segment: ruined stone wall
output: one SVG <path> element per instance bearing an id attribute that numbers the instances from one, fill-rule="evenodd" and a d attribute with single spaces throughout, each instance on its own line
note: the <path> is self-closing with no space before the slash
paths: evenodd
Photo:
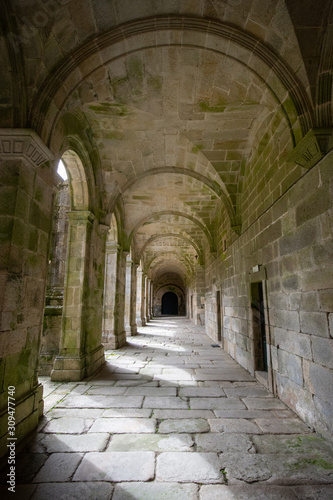
<path id="1" fill-rule="evenodd" d="M 207 268 L 206 277 L 207 290 L 206 297 L 206 307 L 212 312 L 214 308 L 213 279 L 217 282 L 222 294 L 224 323 L 223 327 L 224 347 L 232 357 L 253 374 L 255 365 L 252 312 L 251 307 L 251 280 L 263 282 L 265 293 L 265 318 L 268 341 L 268 386 L 310 425 L 323 434 L 332 436 L 333 408 L 333 303 L 332 230 L 333 226 L 332 191 L 332 170 L 333 155 L 332 151 L 310 170 L 267 210 L 252 223 L 243 234 L 227 248 L 224 260 L 220 256 Z"/>

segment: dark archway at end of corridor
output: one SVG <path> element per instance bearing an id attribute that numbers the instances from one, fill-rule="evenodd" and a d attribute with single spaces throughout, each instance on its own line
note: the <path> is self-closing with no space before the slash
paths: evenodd
<path id="1" fill-rule="evenodd" d="M 177 295 L 173 292 L 167 292 L 163 295 L 162 300 L 162 315 L 178 315 L 178 299 Z"/>

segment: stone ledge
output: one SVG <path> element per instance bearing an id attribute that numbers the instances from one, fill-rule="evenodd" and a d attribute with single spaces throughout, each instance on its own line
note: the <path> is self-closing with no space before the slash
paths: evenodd
<path id="1" fill-rule="evenodd" d="M 333 128 L 319 128 L 317 129 L 311 129 L 293 150 L 288 157 L 288 161 L 297 163 L 303 167 L 309 169 L 321 160 L 333 147 Z"/>
<path id="2" fill-rule="evenodd" d="M 27 160 L 34 166 L 39 166 L 49 161 L 54 159 L 54 155 L 33 130 L 27 129 L 0 129 L 0 157 L 11 158 L 22 158 Z"/>

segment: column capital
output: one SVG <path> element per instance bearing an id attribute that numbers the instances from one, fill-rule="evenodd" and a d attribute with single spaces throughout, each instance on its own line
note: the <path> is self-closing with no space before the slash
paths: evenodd
<path id="1" fill-rule="evenodd" d="M 115 253 L 119 251 L 120 249 L 120 245 L 114 241 L 107 241 L 105 251 L 108 253 Z"/>
<path id="2" fill-rule="evenodd" d="M 54 159 L 54 155 L 37 134 L 31 129 L 16 129 L 0 129 L 0 157 L 14 159 L 23 159 L 28 161 L 32 166 L 39 166 L 49 161 Z"/>
<path id="3" fill-rule="evenodd" d="M 70 221 L 75 222 L 78 224 L 82 224 L 87 222 L 91 224 L 92 224 L 95 218 L 94 214 L 92 212 L 88 211 L 79 211 L 73 210 L 71 211 L 67 211 L 68 217 Z"/>

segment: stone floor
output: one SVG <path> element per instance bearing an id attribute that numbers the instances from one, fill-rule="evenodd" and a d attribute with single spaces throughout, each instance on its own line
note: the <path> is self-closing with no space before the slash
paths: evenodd
<path id="1" fill-rule="evenodd" d="M 88 500 L 97 499 L 110 500 L 311 500 L 333 500 L 333 450 L 329 443 L 314 433 L 280 401 L 274 397 L 221 349 L 212 347 L 213 341 L 203 334 L 203 330 L 185 319 L 170 317 L 152 320 L 147 327 L 140 328 L 138 336 L 129 338 L 124 348 L 106 353 L 107 363 L 96 377 L 77 383 L 54 383 L 44 376 L 45 415 L 41 421 L 38 433 L 18 457 L 16 494 L 8 493 L 4 485 L 0 491 L 1 497 L 39 500 Z M 2 485 L 6 481 L 2 472 Z"/>

